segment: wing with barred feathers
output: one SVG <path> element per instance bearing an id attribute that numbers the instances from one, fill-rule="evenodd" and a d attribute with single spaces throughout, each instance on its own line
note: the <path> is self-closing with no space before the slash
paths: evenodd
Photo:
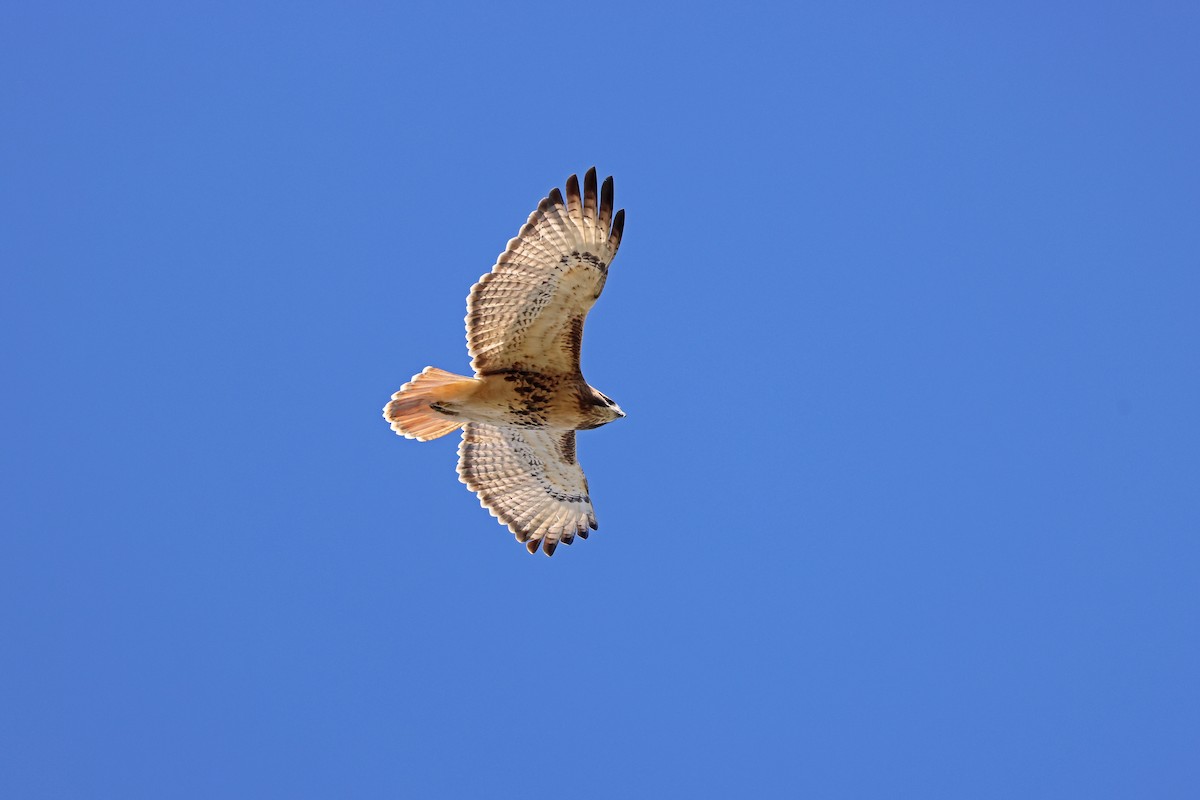
<path id="1" fill-rule="evenodd" d="M 575 457 L 575 432 L 505 427 L 476 422 L 465 425 L 460 446 L 458 471 L 462 482 L 479 497 L 481 504 L 510 529 L 532 554 L 540 547 L 547 556 L 552 555 L 559 542 L 571 544 L 576 535 L 586 539 L 589 529 L 597 529 L 597 523 L 584 474 Z"/>
<path id="2" fill-rule="evenodd" d="M 515 239 L 511 240 L 493 268 L 474 285 L 468 298 L 467 337 L 473 367 L 478 376 L 513 369 L 551 374 L 578 374 L 584 318 L 603 289 L 610 263 L 618 249 L 623 231 L 624 210 L 613 213 L 613 179 L 606 178 L 598 193 L 595 167 L 586 172 L 582 194 L 575 174 L 567 180 L 565 199 L 556 187 L 541 201 Z"/>

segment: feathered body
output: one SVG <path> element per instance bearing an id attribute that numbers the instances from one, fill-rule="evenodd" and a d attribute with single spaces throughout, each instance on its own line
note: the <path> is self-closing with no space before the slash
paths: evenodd
<path id="1" fill-rule="evenodd" d="M 566 198 L 555 188 L 538 206 L 492 268 L 472 289 L 468 299 L 467 336 L 474 377 L 460 376 L 429 366 L 396 393 L 383 411 L 396 433 L 425 442 L 463 427 L 463 441 L 459 449 L 459 477 L 532 553 L 539 549 L 551 556 L 560 540 L 568 544 L 598 527 L 586 480 L 576 458 L 575 431 L 596 428 L 624 415 L 615 403 L 586 383 L 580 370 L 580 353 L 585 317 L 604 287 L 609 265 L 620 244 L 625 213 L 613 213 L 613 189 L 611 176 L 598 191 L 594 168 L 586 172 L 582 194 L 576 175 L 568 178 Z"/>

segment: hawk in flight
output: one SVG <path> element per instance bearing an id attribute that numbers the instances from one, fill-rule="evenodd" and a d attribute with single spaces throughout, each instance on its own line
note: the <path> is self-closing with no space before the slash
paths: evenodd
<path id="1" fill-rule="evenodd" d="M 576 458 L 576 431 L 595 428 L 625 416 L 616 403 L 584 381 L 579 363 L 585 317 L 601 293 L 623 233 L 624 209 L 613 214 L 613 179 L 607 177 L 599 188 L 594 167 L 585 174 L 582 190 L 575 174 L 567 180 L 565 197 L 554 187 L 502 253 L 493 268 L 473 286 L 467 300 L 466 330 L 473 377 L 460 376 L 429 366 L 394 394 L 382 413 L 396 433 L 425 442 L 463 428 L 458 467 L 459 478 L 529 551 L 552 555 L 560 541 L 570 545 L 577 535 L 585 539 L 597 523 L 584 473 Z"/>

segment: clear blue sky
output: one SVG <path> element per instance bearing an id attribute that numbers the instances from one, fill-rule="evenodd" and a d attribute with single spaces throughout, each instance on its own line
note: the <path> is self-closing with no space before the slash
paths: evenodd
<path id="1" fill-rule="evenodd" d="M 1200 797 L 1200 11 L 1195 3 L 794 4 L 738 8 L 645 4 L 14 4 L 0 26 L 0 290 L 6 431 L 0 549 L 0 796 L 8 798 L 650 797 Z M 602 527 L 552 559 L 529 556 L 455 479 L 455 437 L 423 445 L 393 436 L 379 411 L 391 393 L 426 364 L 465 371 L 464 297 L 547 190 L 592 165 L 615 177 L 626 237 L 584 339 L 584 373 L 629 415 L 578 440 Z"/>

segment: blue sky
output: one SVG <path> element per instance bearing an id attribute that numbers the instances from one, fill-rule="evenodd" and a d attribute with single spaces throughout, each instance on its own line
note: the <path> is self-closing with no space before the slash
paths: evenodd
<path id="1" fill-rule="evenodd" d="M 1200 788 L 1200 509 L 1200 110 L 1197 6 L 1182 3 L 758 5 L 738 10 L 686 4 L 29 4 L 9 9 L 0 28 L 0 318 L 6 380 L 5 501 L 0 509 L 0 794 L 6 797 L 1195 797 Z M 390 394 L 425 364 L 465 371 L 464 298 L 542 196 L 591 164 L 614 177 L 626 235 L 584 339 L 584 374 L 629 415 L 578 440 L 602 527 L 552 559 L 528 556 L 455 479 L 455 437 L 423 445 L 395 437 L 379 414 Z"/>

